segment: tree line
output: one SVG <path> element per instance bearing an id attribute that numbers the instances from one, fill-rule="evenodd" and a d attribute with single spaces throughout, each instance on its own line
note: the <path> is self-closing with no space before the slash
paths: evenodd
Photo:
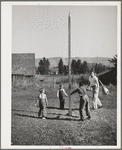
<path id="1" fill-rule="evenodd" d="M 50 64 L 49 60 L 44 57 L 43 58 L 43 59 L 39 61 L 39 65 L 36 71 L 37 74 L 40 74 L 38 73 L 43 74 L 48 74 L 49 70 Z"/>
<path id="2" fill-rule="evenodd" d="M 90 73 L 88 72 L 92 69 L 90 68 L 94 69 L 97 74 L 106 70 L 108 67 L 100 63 L 99 64 L 97 63 L 93 64 L 89 63 L 86 61 L 81 62 L 81 61 L 80 59 L 76 60 L 73 59 L 71 63 L 71 70 L 72 74 L 85 74 Z M 68 66 L 66 65 L 64 65 L 62 58 L 59 60 L 58 66 L 59 74 L 66 74 L 64 75 L 68 74 Z"/>
<path id="3" fill-rule="evenodd" d="M 111 74 L 111 76 L 112 84 L 117 85 L 117 55 L 115 55 L 112 59 L 108 60 L 108 61 L 114 65 L 111 69 L 112 69 Z"/>
<path id="4" fill-rule="evenodd" d="M 95 64 L 89 63 L 86 61 L 81 62 L 81 60 L 80 59 L 76 60 L 73 59 L 71 63 L 71 70 L 72 74 L 85 74 L 90 73 L 88 72 L 92 69 L 96 71 L 95 72 L 98 74 L 110 68 L 111 70 L 110 73 L 109 77 L 111 81 L 112 84 L 116 85 L 117 83 L 117 55 L 116 54 L 113 58 L 109 60 L 107 60 L 115 66 L 112 67 L 106 66 L 100 63 L 93 63 Z M 39 64 L 37 68 L 36 69 L 36 73 L 39 74 L 39 73 L 42 74 L 49 74 L 50 70 L 50 64 L 49 60 L 44 57 L 43 59 L 39 61 Z M 68 65 L 64 65 L 62 58 L 59 60 L 58 67 L 58 74 L 65 75 L 69 74 L 68 73 Z"/>
<path id="5" fill-rule="evenodd" d="M 102 72 L 109 68 L 109 67 L 104 65 L 101 63 L 93 63 L 95 64 L 89 63 L 86 61 L 81 62 L 81 60 L 80 59 L 76 60 L 73 59 L 71 63 L 71 73 L 76 75 L 77 74 L 85 74 L 90 73 L 88 72 L 92 69 L 90 68 L 94 69 L 97 74 Z M 38 68 L 36 68 L 36 73 L 39 74 L 37 73 L 44 74 L 49 74 L 50 70 L 50 64 L 49 60 L 44 57 L 42 57 L 44 58 L 40 60 L 38 66 Z M 68 65 L 64 65 L 62 57 L 59 61 L 58 66 L 58 74 L 67 75 L 69 71 Z M 113 59 L 109 60 L 107 60 L 114 64 L 113 71 L 114 69 L 114 78 L 117 74 L 117 58 L 116 55 Z"/>

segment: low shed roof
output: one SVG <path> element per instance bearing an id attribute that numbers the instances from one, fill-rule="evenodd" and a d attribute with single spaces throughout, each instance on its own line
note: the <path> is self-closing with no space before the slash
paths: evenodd
<path id="1" fill-rule="evenodd" d="M 99 77 L 99 76 L 104 75 L 110 72 L 112 69 L 108 69 L 110 70 L 107 70 L 96 75 Z"/>

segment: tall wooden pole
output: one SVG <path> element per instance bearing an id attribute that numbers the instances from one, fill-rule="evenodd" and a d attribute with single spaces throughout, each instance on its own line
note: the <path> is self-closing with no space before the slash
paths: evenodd
<path id="1" fill-rule="evenodd" d="M 70 97 L 71 89 L 71 23 L 70 14 L 69 12 L 68 19 L 68 47 L 69 59 L 68 63 L 69 69 L 69 113 L 67 113 L 71 116 L 72 115 L 71 104 L 71 95 Z"/>

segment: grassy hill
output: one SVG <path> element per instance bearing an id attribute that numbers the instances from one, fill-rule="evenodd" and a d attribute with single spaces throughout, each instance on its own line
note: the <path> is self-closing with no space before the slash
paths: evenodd
<path id="1" fill-rule="evenodd" d="M 80 59 L 81 59 L 81 62 L 86 61 L 89 63 L 103 63 L 103 64 L 108 66 L 109 64 L 111 66 L 110 62 L 108 60 L 112 58 L 106 57 L 72 57 L 71 61 L 73 59 L 77 60 Z M 53 58 L 48 58 L 50 62 L 50 68 L 52 68 L 58 66 L 59 60 L 62 58 L 60 57 L 51 57 Z M 62 57 L 64 65 L 67 65 L 68 63 L 68 58 L 63 57 L 63 59 Z M 40 60 L 41 59 L 43 58 L 39 58 L 35 60 L 35 66 L 37 67 Z"/>
<path id="2" fill-rule="evenodd" d="M 117 90 L 115 86 L 111 85 L 107 86 L 110 91 L 110 95 L 103 95 L 100 87 L 99 97 L 103 105 L 102 109 L 95 110 L 91 110 L 91 120 L 86 119 L 87 116 L 85 116 L 85 121 L 83 122 L 79 121 L 79 99 L 78 94 L 74 94 L 71 98 L 72 104 L 72 116 L 67 116 L 69 106 L 69 102 L 68 97 L 65 97 L 65 109 L 60 111 L 59 106 L 59 101 L 56 95 L 59 86 L 57 83 L 55 89 L 53 87 L 53 76 L 48 77 L 46 75 L 44 80 L 43 85 L 46 90 L 46 94 L 48 99 L 47 114 L 47 119 L 45 120 L 37 117 L 38 115 L 39 108 L 34 105 L 37 99 L 39 92 L 40 84 L 38 76 L 35 82 L 37 86 L 17 89 L 16 87 L 12 87 L 12 123 L 11 130 L 12 134 L 11 138 L 11 142 L 13 146 L 17 145 L 21 146 L 26 145 L 30 146 L 39 145 L 43 146 L 44 145 L 49 146 L 51 145 L 62 146 L 66 147 L 66 145 L 83 146 L 116 146 L 117 142 Z M 92 92 L 88 91 L 87 93 L 89 97 L 90 107 L 92 107 Z M 64 82 L 64 88 L 68 94 L 68 84 Z M 73 83 L 71 91 L 73 91 L 78 85 Z"/>

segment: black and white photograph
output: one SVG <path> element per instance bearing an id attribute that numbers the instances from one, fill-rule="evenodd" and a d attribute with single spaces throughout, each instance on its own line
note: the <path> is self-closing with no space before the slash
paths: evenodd
<path id="1" fill-rule="evenodd" d="M 120 72 L 121 68 L 120 31 L 121 2 L 94 2 L 89 2 L 5 2 L 2 3 L 2 48 L 1 54 L 2 66 L 2 74 L 1 87 L 2 91 L 1 104 L 1 144 L 3 148 L 27 148 L 31 149 L 38 148 L 75 149 L 80 148 L 99 149 L 110 149 L 120 148 L 121 143 L 121 139 L 120 135 L 121 131 L 121 104 L 120 100 L 121 88 L 121 81 Z"/>

